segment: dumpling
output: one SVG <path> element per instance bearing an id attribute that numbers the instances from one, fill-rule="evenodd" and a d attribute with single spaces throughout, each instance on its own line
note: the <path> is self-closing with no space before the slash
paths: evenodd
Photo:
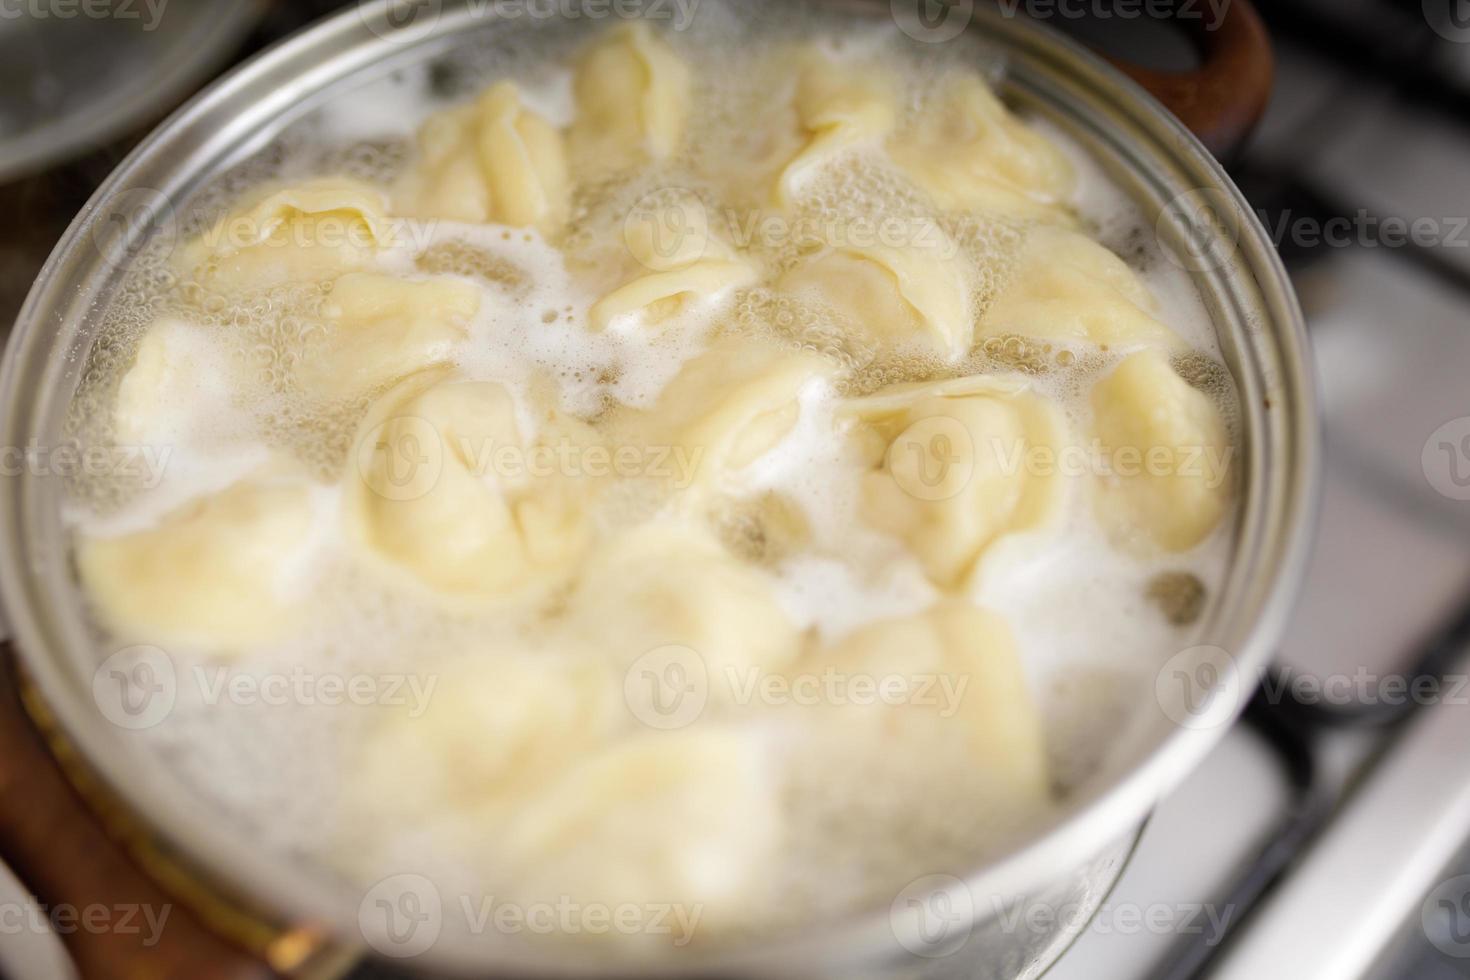
<path id="1" fill-rule="evenodd" d="M 364 739 L 352 786 L 370 808 L 385 808 L 420 821 L 447 809 L 472 813 L 477 824 L 512 805 L 556 773 L 600 746 L 629 722 L 621 693 L 621 679 L 595 656 L 551 650 L 493 651 L 457 658 L 434 668 L 435 685 L 426 703 L 390 713 Z"/>
<path id="2" fill-rule="evenodd" d="M 679 908 L 703 910 L 707 927 L 715 929 L 740 921 L 762 897 L 782 827 L 777 781 L 760 742 L 739 729 L 702 728 L 676 732 L 647 732 L 623 740 L 607 750 L 587 755 L 542 793 L 526 801 L 497 836 L 507 859 L 508 890 L 525 899 L 570 896 L 576 901 L 615 909 L 626 903 L 644 904 L 654 897 Z M 669 943 L 669 939 L 651 935 L 640 941 Z"/>
<path id="3" fill-rule="evenodd" d="M 196 325 L 173 318 L 164 318 L 151 325 L 140 340 L 133 363 L 119 383 L 113 418 L 114 436 L 119 445 L 174 447 L 202 433 L 198 430 L 223 415 L 230 405 L 234 382 L 229 356 L 214 343 L 208 333 Z"/>
<path id="4" fill-rule="evenodd" d="M 800 634 L 781 607 L 766 574 L 733 558 L 709 532 L 692 523 L 655 522 L 629 529 L 592 553 L 568 604 L 571 627 L 585 642 L 600 643 L 608 656 L 624 670 L 632 666 L 638 658 L 661 647 L 674 646 L 691 649 L 698 662 L 682 665 L 689 670 L 702 670 L 706 687 L 697 692 L 720 704 L 733 704 L 737 692 L 755 676 L 782 671 L 800 652 Z M 627 693 L 657 697 L 653 690 L 644 691 L 633 677 Z M 629 703 L 636 713 L 652 706 Z"/>
<path id="5" fill-rule="evenodd" d="M 467 323 L 479 309 L 480 297 L 476 286 L 461 280 L 441 278 L 414 281 L 377 273 L 351 273 L 336 280 L 324 306 L 326 331 L 310 339 L 302 351 L 296 373 L 304 389 L 322 398 L 337 399 L 352 397 L 451 358 L 456 345 L 465 337 Z"/>
<path id="6" fill-rule="evenodd" d="M 671 446 L 681 471 L 670 474 L 678 490 L 695 489 L 714 485 L 723 477 L 737 478 L 739 472 L 775 447 L 794 428 L 800 417 L 800 398 L 809 386 L 834 379 L 838 366 L 819 354 L 749 337 L 729 337 L 716 342 L 709 350 L 687 362 L 665 387 L 652 409 L 634 415 L 625 424 L 625 439 L 643 445 Z"/>
<path id="7" fill-rule="evenodd" d="M 578 114 L 569 135 L 575 159 L 584 167 L 597 170 L 619 169 L 645 161 L 661 161 L 672 157 L 680 148 L 687 122 L 691 84 L 689 69 L 664 40 L 655 36 L 646 23 L 633 22 L 611 32 L 588 51 L 577 66 L 573 84 Z"/>
<path id="8" fill-rule="evenodd" d="M 1061 218 L 1074 185 L 1074 172 L 1067 158 L 1055 145 L 1011 114 L 980 77 L 967 73 L 945 79 L 938 105 L 921 115 L 913 128 L 889 141 L 889 155 L 941 208 L 955 210 L 981 210 L 1020 215 Z"/>
<path id="9" fill-rule="evenodd" d="M 884 350 L 909 348 L 936 354 L 951 362 L 965 357 L 972 347 L 974 328 L 969 274 L 958 247 L 936 226 L 935 247 L 907 246 L 834 247 L 814 254 L 781 277 L 776 287 L 785 293 L 810 296 L 839 315 L 862 338 Z"/>
<path id="10" fill-rule="evenodd" d="M 1103 475 L 1096 506 L 1099 518 L 1123 540 L 1147 550 L 1186 551 L 1207 538 L 1225 515 L 1232 491 L 1229 463 L 1234 451 L 1219 410 L 1211 399 L 1180 377 L 1163 354 L 1149 349 L 1127 357 L 1093 389 L 1094 430 L 1113 472 Z"/>
<path id="11" fill-rule="evenodd" d="M 482 598 L 498 596 L 556 579 L 580 555 L 587 542 L 584 495 L 589 485 L 565 473 L 534 473 L 534 444 L 522 432 L 513 398 L 504 386 L 491 382 L 452 382 L 430 377 L 410 379 L 384 396 L 365 419 L 356 443 L 356 466 L 349 468 L 349 515 L 358 540 L 370 550 L 411 573 L 429 587 L 447 596 Z"/>
<path id="12" fill-rule="evenodd" d="M 169 513 L 151 528 L 111 537 L 80 536 L 76 552 L 78 571 L 105 624 L 124 638 L 165 646 L 179 645 L 214 653 L 229 653 L 272 641 L 285 634 L 298 610 L 297 574 L 314 541 L 318 515 L 311 486 L 298 480 L 260 474 Z"/>
<path id="13" fill-rule="evenodd" d="M 561 134 L 551 124 L 522 105 L 517 87 L 509 81 L 490 86 L 473 104 L 441 112 L 428 120 L 418 132 L 420 159 L 394 190 L 395 212 L 413 217 L 552 229 L 565 219 L 569 204 L 570 183 Z"/>
<path id="14" fill-rule="evenodd" d="M 799 149 L 780 171 L 776 181 L 775 198 L 779 206 L 788 206 L 798 198 L 803 187 L 812 176 L 843 153 L 866 142 L 880 142 L 892 129 L 896 119 L 896 103 L 893 82 L 887 76 L 859 66 L 837 64 L 818 52 L 810 52 L 804 57 L 794 99 L 798 129 Z"/>
<path id="15" fill-rule="evenodd" d="M 1002 535 L 1052 526 L 1062 512 L 1067 484 L 1056 458 L 1067 436 L 1062 412 L 1049 400 L 1013 381 L 979 377 L 903 386 L 848 403 L 845 409 L 861 422 L 857 434 L 875 468 L 863 480 L 862 512 L 869 525 L 903 539 L 935 583 L 946 588 L 962 584 L 987 548 Z M 1049 455 L 1050 466 L 1038 459 L 1039 452 Z"/>
<path id="16" fill-rule="evenodd" d="M 1013 277 L 985 310 L 977 326 L 978 338 L 1007 335 L 1114 346 L 1149 344 L 1178 346 L 1178 337 L 1152 315 L 1156 304 L 1147 287 L 1118 256 L 1083 234 L 1049 226 L 1035 226 L 1023 245 Z"/>
<path id="17" fill-rule="evenodd" d="M 589 321 L 595 330 L 605 330 L 620 318 L 639 313 L 643 323 L 658 323 L 682 312 L 691 304 L 718 301 L 727 291 L 751 284 L 758 276 L 757 268 L 710 232 L 704 223 L 685 230 L 681 224 L 670 225 L 671 209 L 661 209 L 650 214 L 648 221 L 628 221 L 623 237 L 632 263 L 632 277 L 600 298 L 589 310 Z M 656 235 L 659 227 L 676 227 L 682 229 L 673 242 L 661 242 Z M 682 221 L 687 217 L 683 210 L 672 210 L 673 220 Z"/>
<path id="18" fill-rule="evenodd" d="M 844 740 L 856 758 L 904 757 L 910 751 L 921 753 L 932 762 L 939 753 L 952 764 L 935 768 L 952 772 L 956 779 L 981 784 L 998 807 L 1019 811 L 1044 803 L 1049 794 L 1044 730 L 1008 625 L 999 615 L 958 600 L 944 600 L 922 614 L 875 623 L 845 637 L 835 647 L 816 653 L 801 669 L 819 675 L 829 670 L 838 676 L 867 678 L 898 691 L 887 704 L 843 706 Z"/>
<path id="19" fill-rule="evenodd" d="M 256 202 L 222 218 L 187 245 L 180 254 L 184 274 L 205 287 L 229 291 L 266 289 L 280 284 L 321 281 L 367 265 L 381 248 L 392 243 L 393 233 L 386 215 L 386 197 L 380 190 L 360 181 L 334 176 L 257 194 Z"/>

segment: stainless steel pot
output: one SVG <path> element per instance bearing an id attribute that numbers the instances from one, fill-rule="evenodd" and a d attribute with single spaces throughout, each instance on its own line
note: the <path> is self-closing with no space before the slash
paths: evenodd
<path id="1" fill-rule="evenodd" d="M 1300 578 L 1313 521 L 1318 459 L 1316 410 L 1300 311 L 1267 235 L 1217 162 L 1181 124 L 1125 75 L 1060 35 L 999 11 L 963 3 L 965 38 L 979 37 L 1008 101 L 1046 119 L 1081 143 L 1152 217 L 1161 240 L 1188 266 L 1215 322 L 1242 404 L 1241 509 L 1227 578 L 1198 626 L 1198 646 L 1180 654 L 1119 735 L 1106 763 L 1071 795 L 1064 813 L 1002 859 L 955 879 L 936 875 L 902 897 L 913 905 L 876 908 L 842 923 L 638 971 L 645 975 L 1031 977 L 1058 955 L 1102 900 L 1154 803 L 1189 772 L 1225 731 L 1271 653 Z M 244 65 L 185 107 L 139 147 L 100 189 L 49 259 L 18 320 L 0 375 L 0 446 L 54 446 L 107 297 L 127 256 L 170 227 L 170 202 L 185 202 L 214 176 L 247 158 L 326 99 L 403 66 L 470 46 L 498 44 L 535 23 L 508 20 L 497 5 L 461 0 L 423 6 L 407 24 L 394 23 L 398 5 L 374 4 L 344 12 Z M 287 857 L 268 854 L 236 835 L 128 733 L 103 718 L 93 697 L 94 645 L 71 578 L 57 478 L 28 472 L 0 482 L 0 602 L 25 665 L 68 739 L 163 844 L 208 881 L 269 922 L 324 930 L 344 945 L 361 944 L 360 893 Z M 460 973 L 607 972 L 597 961 L 488 960 L 479 944 L 445 938 L 417 956 L 412 966 Z M 954 29 L 954 22 L 914 21 L 905 1 L 823 0 L 864 17 L 890 19 L 913 35 Z M 1036 907 L 1069 911 L 1046 920 L 1008 913 Z"/>

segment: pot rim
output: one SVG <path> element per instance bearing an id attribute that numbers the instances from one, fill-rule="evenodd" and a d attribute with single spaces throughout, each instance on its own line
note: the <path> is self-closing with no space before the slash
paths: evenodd
<path id="1" fill-rule="evenodd" d="M 1224 335 L 1220 308 L 1211 309 L 1222 344 L 1233 347 L 1248 465 L 1235 548 L 1209 641 L 1231 652 L 1237 671 L 1238 714 L 1282 631 L 1305 568 L 1313 530 L 1320 469 L 1316 399 L 1302 314 L 1267 233 L 1219 164 L 1150 95 L 1106 63 L 1056 31 L 979 6 L 969 27 L 1005 51 L 1008 89 L 1027 83 L 1038 104 L 1066 105 L 1137 182 L 1130 194 L 1204 188 L 1227 206 L 1236 241 L 1220 268 L 1198 274 L 1219 277 L 1210 294 L 1233 304 L 1232 341 Z M 57 342 L 83 340 L 71 318 L 88 277 L 98 279 L 97 230 L 121 194 L 163 194 L 209 159 L 212 173 L 252 151 L 302 104 L 367 68 L 379 71 L 418 60 L 472 19 L 484 19 L 483 2 L 451 0 L 426 35 L 404 45 L 378 35 L 391 0 L 338 13 L 242 64 L 197 96 L 157 128 L 112 173 L 69 227 L 38 276 L 8 342 L 0 378 L 3 445 L 22 446 L 47 423 L 39 407 L 57 400 L 77 351 Z M 47 601 L 70 571 L 60 549 L 37 549 L 35 536 L 57 531 L 56 483 L 28 472 L 0 482 L 0 605 L 24 662 L 66 732 L 105 780 L 160 836 L 241 901 L 286 921 L 324 926 L 346 942 L 359 942 L 355 905 L 287 855 L 263 855 L 191 803 L 127 735 L 100 716 L 89 679 L 66 661 L 83 629 Z M 1159 798 L 1196 766 L 1229 726 L 1173 727 L 1164 719 L 1151 748 L 1114 779 L 1100 778 L 1032 839 L 948 889 L 959 896 L 1023 896 L 1066 874 L 1141 823 Z M 635 966 L 642 976 L 715 971 L 781 972 L 822 960 L 837 944 L 852 959 L 893 950 L 888 909 L 875 910 L 739 947 Z M 484 949 L 471 945 L 430 950 L 419 961 L 459 972 L 484 966 Z M 567 968 L 537 956 L 496 962 L 533 973 Z M 821 0 L 871 14 L 867 0 Z"/>

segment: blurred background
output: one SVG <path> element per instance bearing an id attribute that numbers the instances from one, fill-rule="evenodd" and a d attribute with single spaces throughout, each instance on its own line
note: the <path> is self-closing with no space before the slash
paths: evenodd
<path id="1" fill-rule="evenodd" d="M 1051 977 L 1061 980 L 1305 977 L 1411 980 L 1470 977 L 1470 694 L 1464 657 L 1470 638 L 1470 4 L 1465 0 L 1258 0 L 1276 46 L 1277 73 L 1270 107 L 1254 138 L 1225 161 L 1287 262 L 1308 317 L 1326 409 L 1326 480 L 1321 529 L 1310 575 L 1274 671 L 1235 730 L 1207 762 L 1153 817 L 1120 884 Z M 233 64 L 341 5 L 327 0 L 159 0 L 129 4 L 133 16 L 59 17 L 70 3 L 5 3 L 0 13 L 0 322 L 9 324 L 56 239 L 128 148 L 174 107 Z M 1020 10 L 1116 55 L 1162 70 L 1188 68 L 1197 56 L 1172 23 L 1147 16 L 1207 2 L 1022 1 Z M 17 935 L 0 935 L 0 969 L 16 979 L 64 968 Z M 0 902 L 22 887 L 0 875 Z M 376 968 L 347 966 L 354 977 L 379 976 Z"/>

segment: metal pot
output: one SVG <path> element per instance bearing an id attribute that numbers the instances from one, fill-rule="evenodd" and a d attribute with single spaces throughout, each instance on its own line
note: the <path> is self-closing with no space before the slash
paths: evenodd
<path id="1" fill-rule="evenodd" d="M 997 67 L 1005 99 L 1049 121 L 1086 148 L 1157 223 L 1159 237 L 1187 264 L 1212 316 L 1242 404 L 1240 510 L 1227 577 L 1197 627 L 1199 645 L 1174 659 L 1154 698 L 1142 703 L 1103 766 L 1069 796 L 1064 813 L 1006 856 L 959 879 L 933 875 L 901 898 L 917 902 L 918 919 L 886 906 L 832 925 L 638 971 L 642 975 L 1033 977 L 1058 956 L 1101 902 L 1154 803 L 1192 769 L 1228 727 L 1279 637 L 1303 566 L 1313 522 L 1318 459 L 1316 410 L 1300 311 L 1267 235 L 1215 159 L 1183 125 L 1134 82 L 1072 41 L 1002 11 L 959 3 L 965 22 L 917 20 L 911 0 L 823 0 L 860 16 L 889 19 L 920 40 L 977 34 Z M 482 0 L 420 5 L 419 16 L 396 24 L 389 4 L 375 4 L 342 13 L 258 57 L 216 84 L 165 123 L 119 167 L 72 225 L 37 280 L 10 339 L 0 380 L 0 446 L 60 444 L 62 419 L 122 262 L 153 235 L 169 232 L 170 202 L 184 202 L 216 175 L 246 158 L 329 96 L 403 66 L 535 27 L 510 21 Z M 94 644 L 72 579 L 56 477 L 27 472 L 0 482 L 0 602 L 27 671 L 64 736 L 153 836 L 202 880 L 262 921 L 360 945 L 362 895 L 284 856 L 266 854 L 232 832 L 133 738 L 103 717 L 93 696 Z M 1219 31 L 1193 84 L 1170 95 L 1218 149 L 1243 129 L 1263 98 L 1261 67 L 1225 42 L 1261 33 L 1248 5 L 1236 3 L 1230 16 L 1247 18 Z M 445 939 L 415 957 L 413 967 L 461 973 L 606 972 L 596 961 L 487 960 L 482 946 Z M 1047 922 L 1007 912 L 1036 907 L 1070 911 Z M 1220 80 L 1246 63 L 1257 72 L 1233 91 Z M 278 967 L 292 958 L 266 944 Z"/>

